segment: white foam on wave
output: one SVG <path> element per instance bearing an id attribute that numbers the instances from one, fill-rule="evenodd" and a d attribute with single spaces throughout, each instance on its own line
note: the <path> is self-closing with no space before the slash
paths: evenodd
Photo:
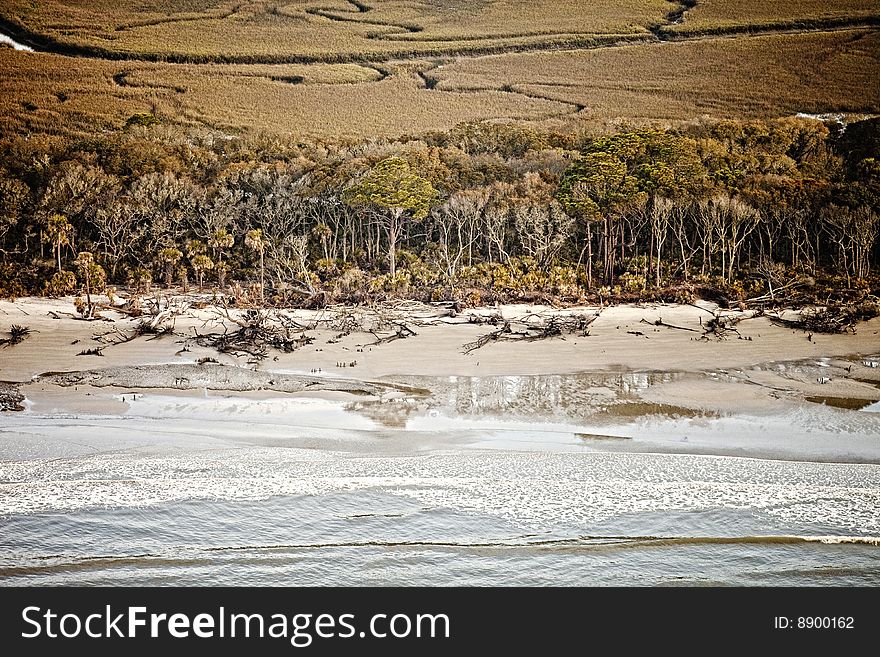
<path id="1" fill-rule="evenodd" d="M 860 544 L 876 546 L 880 546 L 880 536 L 801 536 L 800 538 L 808 542 L 817 542 L 825 544 Z"/>
<path id="2" fill-rule="evenodd" d="M 140 507 L 190 499 L 257 500 L 275 496 L 320 496 L 337 491 L 377 490 L 411 499 L 426 507 L 449 509 L 458 513 L 495 516 L 542 528 L 596 522 L 628 514 L 722 509 L 757 510 L 789 525 L 837 528 L 840 534 L 880 534 L 880 467 L 854 464 L 836 465 L 680 455 L 638 454 L 571 454 L 523 452 L 455 452 L 406 457 L 361 457 L 307 449 L 240 448 L 157 454 L 106 453 L 84 458 L 0 463 L 0 511 L 3 515 L 52 511 L 69 511 L 92 507 Z"/>

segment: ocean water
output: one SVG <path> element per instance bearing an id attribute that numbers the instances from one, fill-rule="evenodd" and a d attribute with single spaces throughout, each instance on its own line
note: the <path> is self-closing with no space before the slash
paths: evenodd
<path id="1" fill-rule="evenodd" d="M 692 443 L 711 445 L 750 423 L 749 418 L 641 417 L 627 428 L 632 439 L 583 437 L 609 431 L 605 414 L 598 427 L 579 421 L 532 422 L 465 409 L 458 398 L 452 416 L 435 407 L 408 413 L 390 405 L 386 413 L 343 402 L 289 398 L 246 400 L 232 396 L 166 397 L 146 392 L 121 416 L 107 416 L 35 411 L 4 416 L 0 432 L 0 585 L 837 585 L 880 585 L 880 469 L 870 452 L 848 452 L 871 438 L 840 433 L 840 462 L 759 457 L 760 449 L 738 455 L 662 452 L 656 442 L 638 443 L 640 433 L 663 430 L 665 437 L 686 432 Z M 826 414 L 865 433 L 877 415 L 813 405 L 809 415 L 786 416 L 755 431 L 783 433 L 790 450 L 830 436 L 828 427 L 809 438 L 807 425 Z M 533 382 L 525 387 L 545 396 L 549 391 Z"/>

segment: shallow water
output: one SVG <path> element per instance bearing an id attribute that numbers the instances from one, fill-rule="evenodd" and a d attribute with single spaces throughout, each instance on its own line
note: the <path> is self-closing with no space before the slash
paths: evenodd
<path id="1" fill-rule="evenodd" d="M 34 51 L 31 47 L 19 43 L 6 34 L 0 33 L 0 44 L 6 44 L 16 50 L 25 51 Z"/>
<path id="2" fill-rule="evenodd" d="M 639 387 L 655 384 L 643 376 L 557 380 L 452 381 L 447 389 L 433 381 L 446 405 L 405 412 L 406 402 L 382 405 L 399 419 L 389 423 L 374 406 L 372 415 L 349 403 L 297 398 L 243 399 L 234 396 L 174 397 L 144 391 L 124 416 L 22 413 L 3 417 L 0 443 L 0 584 L 271 584 L 646 585 L 877 585 L 880 579 L 880 468 L 869 452 L 853 452 L 840 464 L 807 459 L 814 442 L 837 441 L 840 458 L 872 438 L 846 435 L 846 417 L 860 432 L 877 420 L 875 415 L 811 405 L 800 414 L 775 418 L 699 417 L 677 414 L 626 415 L 589 424 L 593 412 L 551 420 L 536 412 L 530 424 L 520 413 L 530 398 L 563 397 L 597 408 L 638 402 Z M 657 435 L 709 446 L 759 440 L 770 430 L 804 460 L 657 452 Z"/>

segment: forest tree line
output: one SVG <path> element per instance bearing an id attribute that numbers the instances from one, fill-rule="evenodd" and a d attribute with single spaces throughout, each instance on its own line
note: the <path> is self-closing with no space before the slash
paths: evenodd
<path id="1" fill-rule="evenodd" d="M 419 138 L 341 143 L 308 143 L 268 136 L 235 136 L 158 124 L 148 116 L 135 116 L 124 130 L 79 140 L 41 135 L 0 139 L 0 295 L 94 293 L 111 284 L 146 289 L 154 285 L 218 291 L 286 303 L 397 294 L 429 299 L 485 300 L 548 297 L 571 302 L 600 298 L 664 298 L 688 285 L 711 286 L 741 298 L 772 292 L 794 280 L 830 279 L 837 288 L 876 293 L 880 219 L 880 119 L 841 126 L 803 118 L 756 122 L 707 122 L 676 129 L 641 129 L 603 135 L 553 132 L 499 124 L 473 124 Z"/>

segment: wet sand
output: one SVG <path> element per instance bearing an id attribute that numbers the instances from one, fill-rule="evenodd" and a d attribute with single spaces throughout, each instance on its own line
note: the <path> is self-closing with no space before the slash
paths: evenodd
<path id="1" fill-rule="evenodd" d="M 26 341 L 0 350 L 0 380 L 6 381 L 3 395 L 27 410 L 8 425 L 24 427 L 28 416 L 92 416 L 87 422 L 97 428 L 117 417 L 145 421 L 168 417 L 245 425 L 267 415 L 288 418 L 280 424 L 294 425 L 302 406 L 290 400 L 317 399 L 330 404 L 324 410 L 340 434 L 366 420 L 370 429 L 431 436 L 430 445 L 469 445 L 474 448 L 573 451 L 641 451 L 880 463 L 880 414 L 868 412 L 880 397 L 880 367 L 872 367 L 880 350 L 880 318 L 861 324 L 855 334 L 811 335 L 772 324 L 766 317 L 748 318 L 736 325 L 739 332 L 724 340 L 700 338 L 701 322 L 712 316 L 713 306 L 654 305 L 560 310 L 528 306 L 503 306 L 445 316 L 434 307 L 411 304 L 395 316 L 417 334 L 380 345 L 375 343 L 390 332 L 370 329 L 369 310 L 296 311 L 290 315 L 305 326 L 336 313 L 363 313 L 364 330 L 343 335 L 328 322 L 308 331 L 314 342 L 289 353 L 272 352 L 258 364 L 195 344 L 194 333 L 223 330 L 213 309 L 190 310 L 176 319 L 173 335 L 144 336 L 119 344 L 108 343 L 131 332 L 140 320 L 105 311 L 113 321 L 83 321 L 69 317 L 69 300 L 24 299 L 0 304 L 0 325 L 25 324 L 33 331 Z M 552 313 L 599 315 L 585 335 L 569 335 L 532 342 L 492 342 L 467 354 L 462 346 L 496 328 L 468 322 L 470 316 L 514 318 Z M 39 430 L 46 440 L 65 431 L 46 426 Z M 692 331 L 653 325 L 657 319 Z M 77 354 L 99 346 L 102 356 Z M 325 441 L 329 449 L 339 445 L 336 438 Z M 389 443 L 407 451 L 405 440 Z M 312 435 L 309 445 L 326 445 Z"/>

